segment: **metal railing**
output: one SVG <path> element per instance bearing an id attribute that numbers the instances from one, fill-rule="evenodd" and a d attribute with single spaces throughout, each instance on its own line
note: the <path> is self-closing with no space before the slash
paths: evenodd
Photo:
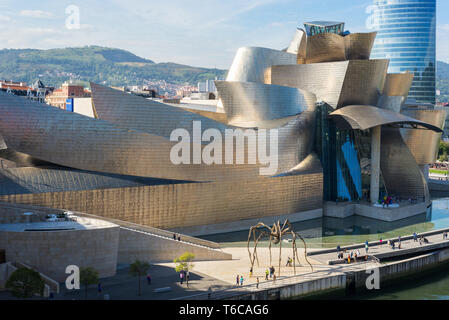
<path id="1" fill-rule="evenodd" d="M 275 280 L 261 281 L 263 282 L 240 286 L 234 285 L 236 286 L 230 288 L 216 291 L 210 291 L 203 293 L 171 299 L 174 300 L 221 300 L 256 292 L 260 292 L 271 289 L 307 281 L 312 281 L 318 279 L 324 279 L 343 275 L 335 268 L 329 268 L 328 266 L 320 265 L 313 265 L 314 268 L 322 268 L 327 270 L 316 271 L 290 276 L 286 276 L 280 277 Z M 329 276 L 322 276 L 327 273 Z"/>

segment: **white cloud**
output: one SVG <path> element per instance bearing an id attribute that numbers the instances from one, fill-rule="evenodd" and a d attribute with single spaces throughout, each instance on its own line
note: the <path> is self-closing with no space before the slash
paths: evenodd
<path id="1" fill-rule="evenodd" d="M 11 20 L 12 19 L 8 16 L 2 15 L 0 13 L 0 22 L 10 22 Z"/>
<path id="2" fill-rule="evenodd" d="M 53 16 L 53 14 L 49 12 L 38 10 L 23 10 L 19 12 L 20 16 L 36 18 L 49 18 Z"/>

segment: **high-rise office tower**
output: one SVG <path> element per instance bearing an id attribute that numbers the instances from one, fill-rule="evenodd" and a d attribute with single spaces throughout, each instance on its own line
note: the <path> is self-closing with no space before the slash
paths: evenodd
<path id="1" fill-rule="evenodd" d="M 378 33 L 371 56 L 372 59 L 390 58 L 389 73 L 400 73 L 409 71 L 414 73 L 414 80 L 408 97 L 414 99 L 421 103 L 435 103 L 435 82 L 436 52 L 435 48 L 436 38 L 436 0 L 374 0 L 373 13 L 373 27 Z"/>

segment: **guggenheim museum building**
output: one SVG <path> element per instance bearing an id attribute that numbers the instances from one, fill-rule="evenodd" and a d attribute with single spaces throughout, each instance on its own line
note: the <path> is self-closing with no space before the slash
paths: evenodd
<path id="1" fill-rule="evenodd" d="M 357 205 L 356 213 L 389 221 L 404 218 L 399 211 L 413 204 L 425 209 L 430 203 L 425 166 L 435 161 L 445 117 L 445 111 L 424 109 L 406 102 L 413 78 L 411 73 L 388 74 L 389 59 L 369 59 L 377 33 L 350 33 L 344 30 L 344 23 L 316 21 L 297 29 L 287 49 L 279 50 L 256 47 L 246 47 L 238 49 L 225 81 L 215 81 L 218 97 L 215 108 L 202 108 L 194 105 L 159 102 L 91 83 L 93 118 L 0 91 L 0 157 L 15 162 L 17 167 L 0 169 L 0 201 L 77 211 L 162 229 L 200 234 L 246 229 L 259 221 L 269 222 L 286 218 L 296 222 L 334 214 L 333 211 Z M 391 196 L 398 205 L 387 209 L 378 203 L 386 196 Z"/>

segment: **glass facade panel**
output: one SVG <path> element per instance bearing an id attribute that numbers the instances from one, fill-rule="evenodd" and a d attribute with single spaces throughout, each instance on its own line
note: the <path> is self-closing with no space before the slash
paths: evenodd
<path id="1" fill-rule="evenodd" d="M 324 190 L 323 195 L 325 201 L 354 201 L 362 199 L 365 193 L 362 187 L 362 172 L 360 164 L 360 155 L 357 146 L 355 130 L 343 130 L 336 128 L 334 121 L 328 118 L 328 114 L 335 110 L 324 102 L 317 105 L 317 114 L 315 151 L 320 159 L 323 167 Z"/>
<path id="2" fill-rule="evenodd" d="M 424 103 L 435 103 L 435 77 L 436 55 L 435 45 L 436 39 L 436 0 L 374 0 L 374 5 L 373 18 L 374 28 L 378 33 L 371 56 L 372 59 L 390 59 L 389 73 L 399 73 L 407 71 L 413 72 L 415 75 L 409 97 L 415 99 L 419 102 Z"/>

